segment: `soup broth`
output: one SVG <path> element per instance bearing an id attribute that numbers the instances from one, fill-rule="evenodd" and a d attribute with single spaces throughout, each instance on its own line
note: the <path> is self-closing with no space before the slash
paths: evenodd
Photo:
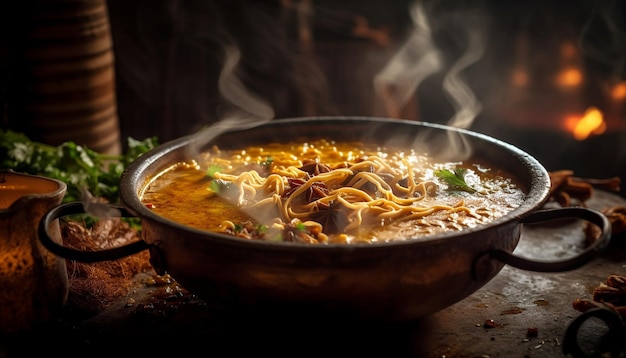
<path id="1" fill-rule="evenodd" d="M 198 229 L 229 234 L 243 239 L 284 241 L 317 244 L 340 243 L 366 243 L 416 239 L 439 233 L 462 230 L 491 222 L 518 207 L 525 198 L 525 190 L 511 175 L 496 168 L 492 164 L 478 162 L 439 162 L 427 154 L 404 149 L 320 140 L 306 142 L 276 143 L 261 146 L 251 146 L 238 150 L 222 150 L 216 147 L 203 153 L 195 159 L 175 164 L 148 182 L 140 195 L 142 202 L 161 216 Z"/>

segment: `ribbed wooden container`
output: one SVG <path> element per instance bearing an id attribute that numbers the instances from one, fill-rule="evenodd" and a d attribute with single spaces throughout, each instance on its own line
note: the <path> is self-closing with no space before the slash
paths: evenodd
<path id="1" fill-rule="evenodd" d="M 55 145 L 71 140 L 103 153 L 117 154 L 121 151 L 120 132 L 116 103 L 114 57 L 107 5 L 106 0 L 56 0 L 36 2 L 35 14 L 26 34 L 24 51 L 25 99 L 23 103 L 23 112 L 30 124 L 39 134 L 42 141 Z"/>

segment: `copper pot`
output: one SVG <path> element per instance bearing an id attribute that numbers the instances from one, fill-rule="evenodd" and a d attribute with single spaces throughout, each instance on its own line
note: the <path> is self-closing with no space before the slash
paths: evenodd
<path id="1" fill-rule="evenodd" d="M 197 136 L 192 135 L 166 143 L 143 155 L 127 168 L 120 180 L 122 213 L 142 219 L 141 240 L 112 250 L 88 252 L 63 247 L 49 240 L 45 228 L 59 217 L 84 211 L 81 203 L 64 204 L 50 211 L 41 221 L 40 238 L 49 250 L 66 258 L 86 262 L 117 259 L 146 249 L 150 250 L 150 262 L 158 274 L 168 273 L 184 287 L 201 297 L 217 301 L 238 310 L 274 312 L 301 317 L 340 317 L 387 321 L 404 321 L 418 318 L 440 310 L 465 298 L 486 284 L 507 264 L 523 269 L 548 272 L 573 270 L 588 262 L 609 243 L 611 228 L 605 216 L 591 209 L 575 208 L 542 209 L 549 197 L 550 179 L 547 171 L 536 159 L 514 146 L 475 132 L 431 123 L 371 117 L 313 117 L 276 120 L 251 128 L 227 131 L 218 135 L 205 146 L 216 144 L 223 148 L 303 138 L 324 138 L 340 140 L 352 140 L 418 147 L 424 145 L 431 151 L 450 149 L 449 136 L 460 139 L 466 150 L 458 152 L 454 156 L 471 154 L 516 175 L 527 189 L 527 198 L 519 207 L 503 217 L 483 226 L 457 232 L 434 235 L 425 239 L 358 245 L 347 244 L 313 245 L 247 240 L 191 228 L 161 217 L 142 205 L 139 194 L 148 179 L 178 161 L 188 159 L 189 151 L 200 144 Z M 596 241 L 579 255 L 560 261 L 541 262 L 513 255 L 524 224 L 567 218 L 585 220 L 600 227 L 602 233 Z"/>

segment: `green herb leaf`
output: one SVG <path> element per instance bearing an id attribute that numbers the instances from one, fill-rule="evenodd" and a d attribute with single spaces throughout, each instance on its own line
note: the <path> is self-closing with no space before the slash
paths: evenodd
<path id="1" fill-rule="evenodd" d="M 224 195 L 225 196 L 229 194 L 229 193 L 232 194 L 231 188 L 233 183 L 231 182 L 220 179 L 214 179 L 210 181 L 209 185 L 209 189 L 215 193 Z"/>
<path id="2" fill-rule="evenodd" d="M 33 141 L 23 133 L 0 129 L 0 169 L 9 169 L 19 172 L 44 176 L 60 180 L 66 183 L 68 187 L 63 202 L 79 201 L 83 199 L 83 193 L 86 189 L 92 196 L 103 198 L 112 203 L 119 203 L 119 180 L 124 169 L 139 156 L 158 145 L 156 137 L 148 138 L 142 141 L 128 138 L 128 151 L 121 155 L 108 155 L 99 153 L 71 141 L 65 142 L 56 147 Z"/>
<path id="3" fill-rule="evenodd" d="M 434 173 L 436 176 L 448 184 L 449 189 L 456 190 L 464 191 L 475 194 L 476 190 L 469 186 L 465 181 L 465 175 L 466 169 L 461 167 L 457 167 L 452 171 L 445 169 L 436 170 Z"/>
<path id="4" fill-rule="evenodd" d="M 220 166 L 216 165 L 212 165 L 206 170 L 206 174 L 209 178 L 214 179 L 215 179 L 215 174 L 218 172 L 222 171 L 222 169 Z"/>
<path id="5" fill-rule="evenodd" d="M 301 232 L 307 232 L 307 230 L 305 224 L 301 222 L 299 222 L 295 224 L 296 229 Z"/>
<path id="6" fill-rule="evenodd" d="M 256 228 L 257 231 L 262 234 L 267 232 L 268 228 L 268 226 L 264 224 L 258 224 Z"/>
<path id="7" fill-rule="evenodd" d="M 243 224 L 235 224 L 234 227 L 233 231 L 236 233 L 240 233 L 242 232 L 244 228 Z"/>
<path id="8" fill-rule="evenodd" d="M 263 169 L 269 170 L 271 169 L 271 165 L 273 162 L 275 160 L 271 157 L 267 157 L 266 160 L 261 162 L 260 165 Z"/>

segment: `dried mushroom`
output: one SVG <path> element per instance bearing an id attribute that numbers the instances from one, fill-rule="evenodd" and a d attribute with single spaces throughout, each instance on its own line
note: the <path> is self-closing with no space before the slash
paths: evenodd
<path id="1" fill-rule="evenodd" d="M 554 202 L 563 207 L 574 206 L 586 206 L 586 202 L 592 197 L 595 188 L 616 192 L 620 191 L 621 180 L 618 176 L 604 179 L 582 178 L 574 176 L 574 172 L 570 170 L 560 170 L 549 173 L 551 181 L 550 196 L 549 201 Z M 626 231 L 626 207 L 622 206 L 617 206 L 602 209 L 601 212 L 606 215 L 610 222 L 612 227 L 612 234 L 615 235 Z M 587 224 L 584 229 L 586 238 L 589 243 L 593 242 L 600 234 L 600 229 L 594 225 Z"/>
<path id="2" fill-rule="evenodd" d="M 585 312 L 593 308 L 606 308 L 614 311 L 620 315 L 626 321 L 626 276 L 614 275 L 609 275 L 604 283 L 603 282 L 593 290 L 593 295 L 592 299 L 576 299 L 573 303 L 573 308 L 581 312 Z"/>
<path id="3" fill-rule="evenodd" d="M 604 179 L 585 178 L 575 177 L 573 171 L 569 170 L 552 171 L 549 174 L 551 180 L 550 197 L 550 201 L 553 201 L 564 207 L 576 205 L 585 206 L 585 202 L 591 198 L 594 188 L 597 188 L 616 192 L 620 190 L 621 180 L 619 177 L 615 177 Z"/>
<path id="4" fill-rule="evenodd" d="M 608 218 L 612 228 L 612 235 L 614 236 L 622 233 L 626 231 L 626 207 L 620 206 L 606 208 L 600 211 Z M 600 233 L 600 229 L 594 225 L 586 225 L 584 231 L 585 229 L 585 236 L 588 243 L 590 243 L 598 237 Z"/>

